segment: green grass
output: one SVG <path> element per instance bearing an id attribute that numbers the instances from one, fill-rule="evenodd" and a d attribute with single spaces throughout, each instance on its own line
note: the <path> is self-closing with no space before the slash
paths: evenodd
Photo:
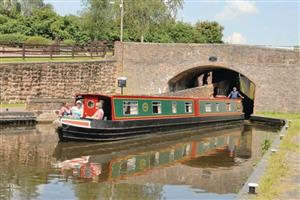
<path id="1" fill-rule="evenodd" d="M 95 61 L 104 60 L 104 58 L 98 57 L 96 58 L 95 56 L 94 58 L 86 57 L 74 58 L 73 60 L 70 56 L 70 58 L 52 58 L 54 59 L 46 58 L 27 58 L 24 60 L 21 58 L 0 58 L 0 63 L 15 63 L 32 62 L 57 62 L 59 61 L 66 62 L 85 61 Z"/>
<path id="2" fill-rule="evenodd" d="M 257 112 L 256 115 L 264 116 L 269 117 L 278 118 L 292 120 L 300 120 L 300 114 L 296 113 L 284 113 L 268 112 Z"/>
<path id="3" fill-rule="evenodd" d="M 300 114 L 294 114 L 272 113 L 257 113 L 260 115 L 270 117 L 286 119 L 291 120 L 290 126 L 288 130 L 279 147 L 279 151 L 275 154 L 271 155 L 269 159 L 267 169 L 265 173 L 259 183 L 259 188 L 257 197 L 254 199 L 261 200 L 268 200 L 275 199 L 287 186 L 283 183 L 280 182 L 280 180 L 288 175 L 290 167 L 286 159 L 287 155 L 292 152 L 299 152 L 300 154 L 300 149 L 299 145 L 294 142 L 293 138 L 298 134 L 300 134 Z"/>
<path id="4" fill-rule="evenodd" d="M 2 104 L 4 103 L 0 103 L 0 108 L 25 108 L 26 106 L 26 104 L 24 103 L 14 103 L 10 104 L 6 103 Z"/>

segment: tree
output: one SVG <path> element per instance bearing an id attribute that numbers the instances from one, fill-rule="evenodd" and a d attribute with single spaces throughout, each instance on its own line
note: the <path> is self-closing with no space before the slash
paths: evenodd
<path id="1" fill-rule="evenodd" d="M 206 43 L 223 43 L 222 39 L 223 35 L 223 33 L 222 33 L 224 28 L 216 22 L 213 22 L 206 21 L 202 22 L 198 22 L 195 24 L 195 28 L 198 33 L 203 36 L 205 44 Z"/>
<path id="2" fill-rule="evenodd" d="M 45 7 L 46 5 L 47 4 L 44 4 L 43 0 L 22 0 L 19 2 L 21 6 L 21 11 L 23 15 L 27 16 L 32 15 L 34 11 Z M 47 6 L 50 6 L 49 3 Z"/>
<path id="3" fill-rule="evenodd" d="M 113 6 L 110 2 L 109 0 L 85 0 L 84 2 L 86 7 L 82 13 L 82 24 L 83 28 L 87 31 L 89 35 L 92 40 L 96 39 L 101 40 L 109 40 L 108 36 L 111 28 L 114 23 L 113 19 L 114 13 Z"/>
<path id="4" fill-rule="evenodd" d="M 146 36 L 149 32 L 150 28 L 152 24 L 158 24 L 170 18 L 175 18 L 178 9 L 182 7 L 183 0 L 151 0 L 147 1 L 143 0 L 128 0 L 124 2 L 124 39 L 132 41 L 143 41 Z M 116 32 L 116 28 L 119 28 L 120 16 L 120 8 L 119 1 L 117 0 L 112 5 L 109 0 L 104 0 L 100 1 L 96 0 L 85 0 L 86 7 L 82 15 L 85 20 L 84 25 L 94 39 L 97 34 L 102 36 L 107 35 L 112 32 Z"/>

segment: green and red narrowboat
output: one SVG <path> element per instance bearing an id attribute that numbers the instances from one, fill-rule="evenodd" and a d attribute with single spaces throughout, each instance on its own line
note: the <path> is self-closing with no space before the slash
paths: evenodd
<path id="1" fill-rule="evenodd" d="M 57 131 L 60 141 L 113 141 L 140 137 L 141 135 L 160 132 L 163 133 L 172 129 L 175 130 L 199 126 L 205 126 L 212 123 L 228 121 L 241 120 L 245 118 L 242 112 L 242 107 L 241 100 L 237 99 L 236 100 L 224 98 L 196 98 L 174 97 L 150 96 L 126 96 L 114 95 L 110 96 L 97 94 L 81 94 L 76 96 L 76 101 L 80 99 L 83 103 L 83 117 L 79 119 L 64 117 L 60 119 L 60 124 Z M 103 102 L 103 106 L 104 116 L 102 120 L 91 119 L 87 118 L 96 112 L 96 103 L 100 101 Z"/>

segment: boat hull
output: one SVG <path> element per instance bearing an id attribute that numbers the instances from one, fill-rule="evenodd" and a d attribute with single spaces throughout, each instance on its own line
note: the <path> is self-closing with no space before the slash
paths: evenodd
<path id="1" fill-rule="evenodd" d="M 153 134 L 163 134 L 167 133 L 171 131 L 191 128 L 200 127 L 205 127 L 217 125 L 217 124 L 232 121 L 244 120 L 244 114 L 235 114 L 237 115 L 217 116 L 193 117 L 187 118 L 165 119 L 146 120 L 122 121 L 96 120 L 92 120 L 86 121 L 87 127 L 79 126 L 68 124 L 62 123 L 60 127 L 57 128 L 57 132 L 60 141 L 78 141 L 101 142 L 106 142 L 130 139 L 141 137 L 144 135 Z"/>

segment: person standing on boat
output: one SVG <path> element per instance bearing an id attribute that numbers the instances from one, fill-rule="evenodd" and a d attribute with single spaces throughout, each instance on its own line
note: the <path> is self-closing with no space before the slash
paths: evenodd
<path id="1" fill-rule="evenodd" d="M 69 116 L 72 115 L 71 109 L 69 103 L 67 102 L 65 103 L 64 103 L 63 107 L 60 109 L 58 115 L 61 117 L 65 116 Z"/>
<path id="2" fill-rule="evenodd" d="M 102 120 L 104 115 L 104 112 L 102 108 L 103 108 L 103 101 L 101 101 L 96 104 L 97 110 L 91 118 L 95 119 Z"/>
<path id="3" fill-rule="evenodd" d="M 239 90 L 238 92 L 236 87 L 233 87 L 233 89 L 228 96 L 228 98 L 233 99 L 238 99 L 239 97 L 243 99 L 245 98 L 239 93 Z"/>
<path id="4" fill-rule="evenodd" d="M 79 99 L 77 102 L 76 100 L 76 105 L 72 107 L 71 112 L 72 110 L 72 116 L 75 118 L 81 118 L 83 114 L 82 103 Z"/>

